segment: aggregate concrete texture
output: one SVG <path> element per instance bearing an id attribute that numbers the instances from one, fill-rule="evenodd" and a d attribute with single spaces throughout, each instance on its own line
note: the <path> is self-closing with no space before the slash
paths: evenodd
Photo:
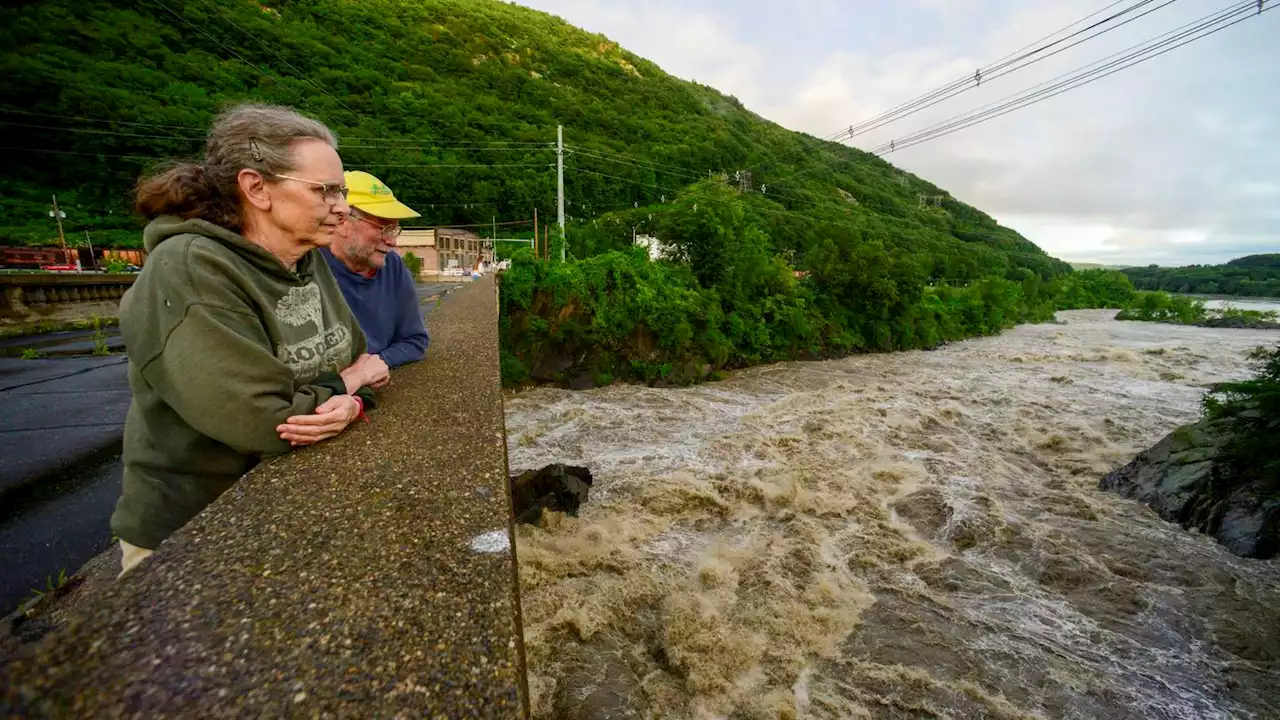
<path id="1" fill-rule="evenodd" d="M 496 291 L 492 275 L 451 293 L 450 301 L 427 315 L 432 344 L 426 360 L 399 370 L 367 424 L 359 423 L 332 440 L 262 464 L 165 543 L 141 566 L 4 669 L 0 715 L 91 717 L 191 716 L 196 717 L 519 717 L 528 715 L 499 372 Z"/>

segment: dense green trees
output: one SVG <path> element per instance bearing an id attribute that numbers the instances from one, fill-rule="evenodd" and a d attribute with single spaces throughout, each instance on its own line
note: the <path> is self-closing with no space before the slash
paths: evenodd
<path id="1" fill-rule="evenodd" d="M 1204 302 L 1196 298 L 1157 291 L 1132 291 L 1132 299 L 1116 317 L 1120 320 L 1130 320 L 1202 325 L 1214 327 L 1247 327 L 1272 328 L 1277 318 L 1276 311 L 1246 309 L 1225 305 L 1221 308 L 1207 309 Z"/>
<path id="2" fill-rule="evenodd" d="M 1269 351 L 1259 347 L 1257 354 L 1258 372 L 1252 379 L 1215 385 L 1203 401 L 1206 414 L 1210 419 L 1231 422 L 1232 431 L 1220 452 L 1213 479 L 1215 495 L 1226 498 L 1235 488 L 1251 486 L 1255 495 L 1262 498 L 1280 497 L 1280 454 L 1277 450 L 1277 439 L 1280 435 L 1280 344 Z M 1272 513 L 1276 512 L 1274 499 Z"/>
<path id="3" fill-rule="evenodd" d="M 1135 292 L 1134 301 L 1118 315 L 1116 319 L 1172 323 L 1177 324 L 1194 324 L 1202 321 L 1208 316 L 1202 300 L 1157 292 Z"/>
<path id="4" fill-rule="evenodd" d="M 345 163 L 380 175 L 431 224 L 527 219 L 537 207 L 545 220 L 554 208 L 553 140 L 560 123 L 572 148 L 566 170 L 569 251 L 580 258 L 629 246 L 632 231 L 656 233 L 658 211 L 683 193 L 691 210 L 702 193 L 711 205 L 724 196 L 692 182 L 713 173 L 752 168 L 752 194 L 740 210 L 791 266 L 806 268 L 806 253 L 828 238 L 839 244 L 880 243 L 886 252 L 911 254 L 928 281 L 962 283 L 1024 267 L 1046 280 L 1067 270 L 1019 235 L 925 181 L 897 170 L 876 156 L 780 128 L 711 88 L 679 80 L 599 35 L 584 32 L 552 16 L 494 0 L 328 0 L 123 2 L 47 0 L 9 8 L 1 32 L 0 126 L 5 130 L 6 170 L 0 181 L 0 242 L 46 243 L 55 235 L 46 213 L 49 195 L 56 192 L 66 210 L 69 236 L 89 231 L 98 244 L 138 244 L 138 220 L 129 210 L 130 189 L 139 174 L 158 157 L 195 155 L 214 112 L 231 103 L 251 99 L 292 105 L 327 122 L 340 134 Z M 942 207 L 920 207 L 919 194 L 944 196 Z"/>
<path id="5" fill-rule="evenodd" d="M 1134 299 L 1134 287 L 1125 275 L 1119 271 L 1096 269 L 1079 271 L 1060 277 L 1052 291 L 1055 299 L 1055 309 L 1063 310 L 1101 307 L 1110 308 L 1127 308 Z"/>
<path id="6" fill-rule="evenodd" d="M 832 225 L 822 233 L 779 242 L 757 197 L 741 195 L 713 182 L 695 186 L 665 206 L 612 214 L 587 237 L 597 249 L 618 247 L 568 263 L 537 261 L 530 251 L 520 251 L 502 281 L 503 374 L 507 382 L 548 381 L 587 385 L 620 379 L 679 383 L 695 381 L 722 370 L 785 359 L 832 357 L 860 351 L 932 348 L 944 342 L 1000 331 L 1018 322 L 1049 320 L 1056 307 L 1122 307 L 1134 293 L 1123 273 L 1099 270 L 1043 278 L 1030 268 L 993 263 L 986 276 L 970 282 L 943 282 L 930 274 L 940 257 L 895 249 L 893 239 L 867 238 Z M 643 218 L 670 253 L 669 259 L 651 262 L 644 250 L 630 246 L 630 229 Z"/>
<path id="7" fill-rule="evenodd" d="M 1266 297 L 1280 297 L 1280 254 L 1259 254 L 1234 259 L 1223 265 L 1197 265 L 1169 268 L 1155 266 L 1128 268 L 1123 271 L 1138 289 L 1185 293 L 1214 294 Z"/>

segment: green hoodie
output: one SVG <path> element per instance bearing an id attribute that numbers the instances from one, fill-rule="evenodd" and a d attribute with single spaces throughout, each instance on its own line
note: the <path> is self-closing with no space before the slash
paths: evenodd
<path id="1" fill-rule="evenodd" d="M 290 416 L 309 414 L 331 396 L 347 392 L 338 373 L 365 351 L 366 340 L 323 258 L 314 249 L 299 260 L 296 271 L 287 270 L 275 256 L 240 235 L 206 221 L 161 217 L 150 223 L 143 234 L 149 262 L 121 302 L 120 325 L 129 358 L 129 379 L 133 396 L 125 427 L 123 492 L 110 522 L 115 533 L 128 543 L 150 550 L 196 515 L 264 457 L 289 452 L 291 443 L 281 440 L 275 428 Z M 364 387 L 359 393 L 370 408 L 373 394 Z"/>

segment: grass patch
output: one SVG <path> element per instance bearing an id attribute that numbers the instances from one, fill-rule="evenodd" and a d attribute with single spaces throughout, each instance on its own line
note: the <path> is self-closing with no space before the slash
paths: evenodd
<path id="1" fill-rule="evenodd" d="M 107 343 L 107 337 L 102 325 L 101 318 L 94 316 L 91 322 L 94 330 L 93 337 L 93 341 L 94 345 L 92 353 L 95 356 L 105 356 L 110 354 L 110 350 Z"/>
<path id="2" fill-rule="evenodd" d="M 53 593 L 62 588 L 68 583 L 68 577 L 65 568 L 59 572 L 55 580 L 55 576 L 47 576 L 45 589 L 33 588 L 32 592 L 35 597 L 42 597 L 47 594 Z"/>
<path id="3" fill-rule="evenodd" d="M 46 319 L 33 323 L 0 328 L 0 340 L 75 330 L 101 329 L 118 325 L 118 318 L 112 317 L 95 317 L 91 319 L 67 321 Z"/>

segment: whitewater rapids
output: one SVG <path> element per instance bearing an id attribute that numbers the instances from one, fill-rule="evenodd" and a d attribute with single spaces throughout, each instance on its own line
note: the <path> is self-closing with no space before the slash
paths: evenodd
<path id="1" fill-rule="evenodd" d="M 1164 522 L 1143 506 L 1097 489 L 1099 478 L 1179 425 L 1195 420 L 1207 384 L 1251 375 L 1246 353 L 1280 340 L 1278 333 L 1114 321 L 1114 311 L 1060 312 L 1058 324 L 1030 325 L 939 349 L 754 367 L 721 382 L 676 390 L 620 385 L 582 392 L 543 388 L 511 395 L 505 402 L 511 472 L 558 462 L 588 466 L 597 480 L 580 518 L 549 517 L 541 527 L 520 527 L 517 543 L 531 691 L 536 717 L 554 717 L 602 695 L 649 717 L 840 718 L 1280 718 L 1280 562 L 1239 559 L 1205 537 Z"/>

